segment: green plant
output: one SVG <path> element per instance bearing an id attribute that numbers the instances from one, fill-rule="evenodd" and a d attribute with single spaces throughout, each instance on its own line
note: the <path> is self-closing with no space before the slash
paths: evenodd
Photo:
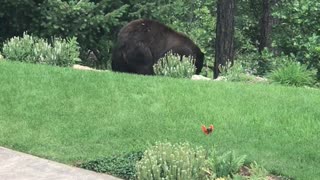
<path id="1" fill-rule="evenodd" d="M 258 73 L 259 65 L 258 61 L 259 63 L 260 54 L 256 51 L 252 51 L 254 52 L 245 53 L 237 55 L 235 60 L 234 63 L 236 64 L 240 64 L 243 68 L 243 69 L 246 74 L 259 75 Z"/>
<path id="2" fill-rule="evenodd" d="M 281 66 L 269 74 L 269 78 L 274 82 L 275 82 L 286 85 L 299 86 L 313 86 L 315 83 L 316 71 L 312 70 L 309 70 L 306 65 L 298 63 L 299 62 L 289 62 L 286 64 Z"/>
<path id="3" fill-rule="evenodd" d="M 253 180 L 266 180 L 269 173 L 265 168 L 260 165 L 257 164 L 257 162 L 254 162 L 250 164 L 249 172 L 250 174 L 250 178 L 248 179 Z"/>
<path id="4" fill-rule="evenodd" d="M 275 23 L 274 34 L 274 44 L 278 49 L 286 54 L 294 54 L 299 62 L 300 62 L 318 70 L 318 77 L 320 80 L 320 53 L 319 49 L 320 39 L 320 25 L 319 21 L 320 17 L 319 11 L 320 7 L 320 1 L 314 2 L 306 0 L 294 0 L 290 1 L 283 1 L 277 5 L 273 14 L 278 20 L 279 23 Z"/>
<path id="5" fill-rule="evenodd" d="M 91 170 L 102 173 L 108 173 L 115 176 L 126 179 L 134 179 L 135 173 L 136 173 L 135 166 L 136 162 L 140 160 L 141 160 L 142 156 L 143 156 L 143 152 L 133 152 L 129 153 L 120 155 L 116 155 L 96 160 L 94 160 L 81 164 L 80 167 L 86 169 Z"/>
<path id="6" fill-rule="evenodd" d="M 195 71 L 194 61 L 191 57 L 187 57 L 183 56 L 181 57 L 172 53 L 173 52 L 168 52 L 164 57 L 159 59 L 159 60 L 153 67 L 156 75 L 167 76 L 175 78 L 191 78 Z"/>
<path id="7" fill-rule="evenodd" d="M 199 147 L 193 148 L 190 144 L 186 143 L 179 144 L 163 143 L 155 143 L 157 144 L 149 148 L 145 151 L 142 159 L 138 162 L 136 166 L 137 170 L 137 179 L 139 180 L 176 179 L 207 179 L 208 176 L 204 170 L 209 166 L 208 162 L 206 159 L 206 152 L 203 148 Z"/>
<path id="8" fill-rule="evenodd" d="M 3 51 L 4 56 L 9 60 L 14 61 L 21 61 L 25 62 L 47 64 L 61 66 L 72 66 L 75 62 L 79 61 L 79 47 L 76 38 L 65 39 L 57 38 L 53 39 L 52 45 L 45 40 L 37 37 L 33 37 L 25 33 L 22 37 L 15 37 L 11 38 L 8 42 L 4 44 Z"/>
<path id="9" fill-rule="evenodd" d="M 240 63 L 236 62 L 235 62 L 232 67 L 230 63 L 231 62 L 227 62 L 226 66 L 219 66 L 219 71 L 220 69 L 221 75 L 226 79 L 224 80 L 235 82 L 243 82 L 254 81 L 255 77 L 252 75 L 246 72 L 242 65 Z"/>
<path id="10" fill-rule="evenodd" d="M 272 71 L 273 70 L 289 62 L 294 60 L 294 57 L 285 55 L 283 53 L 279 55 L 276 55 L 272 52 L 267 49 L 264 49 L 261 53 L 261 54 L 258 58 L 258 62 L 257 75 L 265 75 Z"/>
<path id="11" fill-rule="evenodd" d="M 55 38 L 53 41 L 51 51 L 51 55 L 49 55 L 47 56 L 48 60 L 48 63 L 52 65 L 63 66 L 71 66 L 77 62 L 78 61 L 80 61 L 79 57 L 80 55 L 80 47 L 79 47 L 75 37 L 71 38 L 65 39 L 58 38 Z"/>
<path id="12" fill-rule="evenodd" d="M 229 151 L 221 155 L 222 156 L 217 156 L 214 164 L 215 170 L 217 177 L 229 177 L 227 176 L 233 177 L 234 174 L 236 174 L 244 163 L 246 156 L 238 156 L 233 152 Z"/>
<path id="13" fill-rule="evenodd" d="M 40 58 L 34 58 L 35 56 L 33 55 L 34 45 L 38 39 L 26 34 L 24 34 L 22 38 L 18 37 L 14 37 L 4 44 L 3 49 L 3 55 L 4 55 L 6 59 L 13 61 L 24 61 L 36 63 L 41 61 Z"/>

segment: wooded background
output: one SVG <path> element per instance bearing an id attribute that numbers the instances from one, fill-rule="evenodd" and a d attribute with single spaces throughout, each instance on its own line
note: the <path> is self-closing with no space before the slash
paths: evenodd
<path id="1" fill-rule="evenodd" d="M 109 68 L 111 53 L 119 29 L 129 21 L 139 18 L 155 19 L 187 35 L 198 44 L 205 54 L 206 64 L 215 68 L 215 78 L 219 73 L 218 64 L 225 65 L 227 61 L 233 62 L 239 59 L 245 59 L 251 63 L 258 62 L 259 66 L 257 74 L 262 74 L 266 72 L 273 57 L 286 55 L 290 56 L 295 60 L 318 70 L 318 79 L 320 75 L 320 2 L 315 0 L 209 0 L 151 0 L 53 0 L 15 0 L 2 0 L 0 7 L 0 46 L 12 36 L 21 36 L 25 32 L 40 37 L 49 39 L 53 37 L 76 37 L 81 47 L 81 54 L 82 64 L 103 69 Z M 91 50 L 97 58 L 88 58 Z"/>

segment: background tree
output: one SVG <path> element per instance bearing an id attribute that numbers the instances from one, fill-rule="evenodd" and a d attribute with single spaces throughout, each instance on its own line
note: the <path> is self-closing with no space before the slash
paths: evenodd
<path id="1" fill-rule="evenodd" d="M 220 72 L 219 67 L 220 66 L 226 66 L 227 62 L 230 61 L 232 65 L 233 64 L 234 56 L 234 26 L 235 4 L 235 0 L 218 0 L 217 5 L 217 19 L 216 36 L 215 53 L 214 74 L 214 78 L 217 78 Z"/>
<path id="2" fill-rule="evenodd" d="M 270 49 L 271 47 L 272 40 L 271 36 L 272 32 L 272 28 L 275 23 L 275 18 L 273 18 L 272 13 L 272 9 L 275 4 L 278 1 L 276 0 L 263 0 L 262 3 L 262 16 L 260 26 L 260 33 L 259 48 L 259 52 L 262 52 L 264 48 L 266 48 Z"/>

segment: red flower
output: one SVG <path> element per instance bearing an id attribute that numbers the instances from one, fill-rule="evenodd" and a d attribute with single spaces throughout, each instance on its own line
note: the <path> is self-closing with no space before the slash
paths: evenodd
<path id="1" fill-rule="evenodd" d="M 206 133 L 204 134 L 208 135 L 213 132 L 214 128 L 213 124 L 212 126 L 211 124 L 207 129 L 206 126 L 202 125 L 202 129 L 203 133 Z"/>

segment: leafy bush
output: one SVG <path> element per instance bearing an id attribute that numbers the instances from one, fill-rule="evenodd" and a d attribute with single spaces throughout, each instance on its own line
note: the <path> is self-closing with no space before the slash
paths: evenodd
<path id="1" fill-rule="evenodd" d="M 102 173 L 107 173 L 121 178 L 128 179 L 134 179 L 136 171 L 135 166 L 136 162 L 142 159 L 143 153 L 141 152 L 133 152 L 127 154 L 108 157 L 100 159 L 87 162 L 80 165 L 80 167 L 86 169 L 91 170 Z"/>
<path id="2" fill-rule="evenodd" d="M 20 61 L 25 62 L 47 64 L 61 66 L 72 66 L 75 62 L 79 60 L 79 47 L 77 42 L 75 38 L 73 38 L 66 40 L 59 38 L 53 39 L 52 45 L 43 39 L 30 36 L 31 35 L 24 34 L 22 38 L 18 37 L 14 37 L 10 39 L 6 44 L 5 42 L 3 49 L 3 53 L 6 59 L 13 61 Z"/>
<path id="3" fill-rule="evenodd" d="M 258 61 L 259 63 L 260 54 L 257 51 L 251 52 L 241 54 L 236 56 L 236 58 L 234 62 L 236 64 L 240 64 L 243 68 L 245 72 L 246 73 L 255 75 L 259 75 L 258 73 L 259 65 Z"/>
<path id="4" fill-rule="evenodd" d="M 143 158 L 136 164 L 137 172 L 137 179 L 142 180 L 148 180 L 155 179 L 153 180 L 162 179 L 195 179 L 199 180 L 208 178 L 208 174 L 203 170 L 208 168 L 209 164 L 206 158 L 207 153 L 204 149 L 199 147 L 195 148 L 191 147 L 189 143 L 177 144 L 173 145 L 169 143 L 157 143 L 156 145 L 151 147 L 145 151 Z"/>
<path id="5" fill-rule="evenodd" d="M 266 49 L 265 49 L 260 53 L 256 50 L 251 50 L 248 52 L 238 55 L 235 62 L 236 63 L 240 64 L 243 68 L 243 69 L 247 74 L 251 74 L 261 76 L 263 76 L 267 74 L 273 70 L 289 61 L 293 61 L 293 57 L 282 54 L 278 55 L 276 55 L 272 52 Z"/>
<path id="6" fill-rule="evenodd" d="M 300 62 L 318 70 L 318 77 L 320 80 L 320 34 L 320 22 L 319 24 L 320 15 L 319 11 L 320 7 L 320 1 L 314 2 L 306 0 L 293 0 L 289 1 L 284 1 L 280 3 L 275 9 L 275 13 L 272 14 L 277 18 L 279 23 L 277 23 L 275 28 L 274 35 L 274 43 L 276 46 L 278 48 L 286 54 L 294 54 L 299 62 Z"/>
<path id="7" fill-rule="evenodd" d="M 312 70 L 308 70 L 307 66 L 303 64 L 301 64 L 297 62 L 289 62 L 285 65 L 281 66 L 269 74 L 269 78 L 273 81 L 282 84 L 286 85 L 299 86 L 310 86 L 314 85 L 315 81 L 316 72 Z"/>
<path id="8" fill-rule="evenodd" d="M 216 153 L 214 149 L 209 152 L 201 147 L 194 147 L 187 143 L 174 144 L 168 143 L 156 143 L 155 145 L 149 148 L 144 152 L 133 152 L 121 155 L 116 155 L 87 162 L 80 165 L 81 168 L 83 168 L 101 173 L 106 173 L 125 179 L 152 180 L 165 179 L 204 179 L 208 180 L 213 179 L 245 179 L 239 169 L 244 166 L 245 156 L 238 156 L 233 152 L 227 152 L 219 156 Z M 252 178 L 258 178 L 262 179 L 266 177 L 268 173 L 262 166 L 258 166 L 256 162 L 250 165 L 250 168 L 245 167 Z"/>
<path id="9" fill-rule="evenodd" d="M 279 55 L 276 55 L 272 52 L 266 49 L 264 49 L 259 57 L 258 62 L 257 75 L 265 75 L 269 73 L 273 70 L 274 70 L 280 66 L 284 65 L 285 64 L 290 61 L 294 60 L 292 56 L 288 56 L 283 54 L 283 53 Z"/>
<path id="10" fill-rule="evenodd" d="M 24 34 L 23 37 L 24 38 L 16 37 L 11 38 L 8 42 L 4 44 L 3 49 L 3 53 L 6 58 L 6 59 L 14 61 L 25 61 L 30 62 L 39 61 L 41 60 L 37 58 L 35 61 L 33 57 L 35 57 L 33 54 L 33 47 L 36 41 L 38 41 L 38 40 L 26 34 Z"/>
<path id="11" fill-rule="evenodd" d="M 56 39 L 58 38 L 54 39 L 52 44 L 53 44 L 51 51 L 51 56 L 47 56 L 48 60 L 48 63 L 52 65 L 63 66 L 72 66 L 76 62 L 80 60 L 79 57 L 80 54 L 79 49 L 78 42 L 77 44 L 76 38 L 66 39 L 68 40 L 62 39 Z"/>
<path id="12" fill-rule="evenodd" d="M 181 57 L 172 53 L 173 52 L 169 52 L 162 58 L 153 66 L 155 74 L 157 75 L 166 76 L 177 78 L 191 78 L 192 76 L 195 72 L 194 60 L 190 57 L 189 58 L 184 56 Z"/>
<path id="13" fill-rule="evenodd" d="M 215 167 L 216 176 L 219 177 L 229 177 L 227 176 L 233 177 L 233 175 L 237 173 L 242 166 L 243 166 L 245 159 L 246 156 L 235 156 L 237 155 L 233 152 L 229 151 L 220 156 L 218 156 L 216 160 Z"/>
<path id="14" fill-rule="evenodd" d="M 255 162 L 254 162 L 250 164 L 250 168 L 249 170 L 251 177 L 250 175 L 250 179 L 254 180 L 257 179 L 257 180 L 260 179 L 265 179 L 269 173 L 268 172 L 265 168 L 260 165 L 259 165 Z"/>
<path id="15" fill-rule="evenodd" d="M 230 63 L 228 61 L 226 66 L 219 66 L 219 70 L 221 73 L 221 75 L 226 79 L 224 80 L 235 82 L 243 82 L 254 81 L 254 79 L 255 77 L 251 75 L 250 74 L 245 72 L 245 70 L 241 64 L 237 62 L 236 61 L 232 67 Z"/>

